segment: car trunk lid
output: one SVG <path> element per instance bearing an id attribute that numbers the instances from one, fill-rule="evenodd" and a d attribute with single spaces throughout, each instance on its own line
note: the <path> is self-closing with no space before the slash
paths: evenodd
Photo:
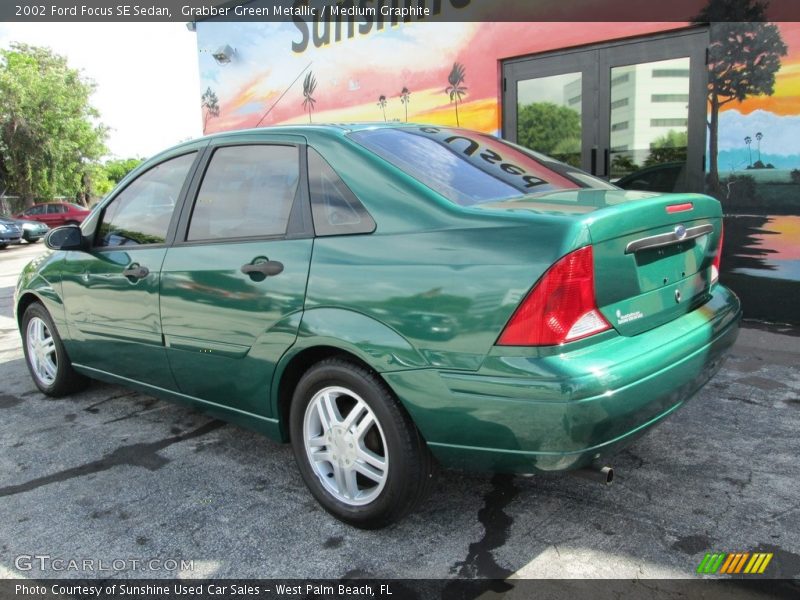
<path id="1" fill-rule="evenodd" d="M 620 334 L 631 336 L 664 324 L 693 310 L 705 302 L 711 282 L 711 265 L 716 252 L 721 231 L 721 209 L 719 203 L 711 197 L 694 194 L 660 194 L 614 190 L 570 190 L 479 205 L 482 209 L 532 212 L 564 216 L 570 215 L 587 227 L 593 248 L 596 303 L 601 313 Z"/>

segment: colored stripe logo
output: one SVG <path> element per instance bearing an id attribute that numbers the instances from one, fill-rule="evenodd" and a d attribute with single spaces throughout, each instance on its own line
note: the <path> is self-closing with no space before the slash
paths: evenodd
<path id="1" fill-rule="evenodd" d="M 773 557 L 773 553 L 757 553 L 742 552 L 738 553 L 706 553 L 700 564 L 697 568 L 696 572 L 700 574 L 763 574 Z"/>

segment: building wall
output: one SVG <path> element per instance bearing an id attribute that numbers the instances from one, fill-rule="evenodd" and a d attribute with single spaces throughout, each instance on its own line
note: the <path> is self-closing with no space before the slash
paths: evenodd
<path id="1" fill-rule="evenodd" d="M 369 34 L 348 36 L 345 25 L 339 32 L 339 42 L 335 26 L 291 23 L 229 23 L 204 21 L 196 24 L 202 92 L 209 90 L 217 97 L 217 110 L 204 112 L 206 133 L 284 123 L 404 120 L 463 126 L 499 135 L 501 119 L 501 87 L 500 66 L 502 59 L 686 27 L 679 23 L 455 23 L 416 22 L 372 28 Z M 731 102 L 720 109 L 718 158 L 721 186 L 710 190 L 720 198 L 728 215 L 723 277 L 745 300 L 746 315 L 762 319 L 800 323 L 796 300 L 800 295 L 800 23 L 780 23 L 779 32 L 788 49 L 775 78 L 774 92 Z M 651 118 L 680 117 L 681 103 L 652 103 L 653 87 L 640 85 L 645 74 L 632 69 L 631 78 L 614 94 L 629 94 L 632 103 L 644 103 Z M 464 66 L 463 95 L 451 101 L 448 77 L 456 63 Z M 654 84 L 665 93 L 687 93 L 683 86 L 665 81 Z M 227 45 L 230 62 L 219 64 L 212 55 Z M 637 144 L 620 131 L 611 146 Z M 304 81 L 315 81 L 314 92 L 304 96 Z M 624 120 L 625 108 L 612 115 L 612 121 Z"/>
<path id="2" fill-rule="evenodd" d="M 292 46 L 304 38 L 294 23 L 231 23 L 199 22 L 197 28 L 202 89 L 211 88 L 220 99 L 220 116 L 207 121 L 206 132 L 281 123 L 383 120 L 385 111 L 377 104 L 380 96 L 386 96 L 386 120 L 405 120 L 407 106 L 409 120 L 456 125 L 455 107 L 447 95 L 448 76 L 455 61 L 465 66 L 466 93 L 458 109 L 460 125 L 496 134 L 500 128 L 499 59 L 676 28 L 674 23 L 456 23 L 414 22 L 385 27 L 360 36 L 335 42 L 335 30 L 323 28 L 319 33 L 321 47 L 314 47 L 313 36 L 306 49 L 295 51 Z M 303 107 L 303 79 L 310 71 L 317 81 L 312 112 Z M 229 44 L 237 52 L 230 64 L 220 65 L 213 59 L 214 50 Z M 404 86 L 411 91 L 408 105 L 401 102 L 400 93 Z"/>

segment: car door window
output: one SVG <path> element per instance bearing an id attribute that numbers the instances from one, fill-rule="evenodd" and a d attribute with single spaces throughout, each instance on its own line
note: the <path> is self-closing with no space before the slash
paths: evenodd
<path id="1" fill-rule="evenodd" d="M 52 204 L 47 206 L 47 214 L 59 214 L 67 212 L 66 206 L 61 204 Z"/>
<path id="2" fill-rule="evenodd" d="M 193 152 L 163 162 L 147 171 L 136 179 L 114 198 L 104 210 L 101 218 L 95 245 L 101 247 L 165 243 L 168 227 L 183 184 L 197 154 Z"/>
<path id="3" fill-rule="evenodd" d="M 44 213 L 46 208 L 45 206 L 34 206 L 23 213 L 27 216 L 30 216 L 39 215 Z"/>
<path id="4" fill-rule="evenodd" d="M 299 189 L 299 151 L 296 146 L 278 145 L 251 145 L 218 148 L 214 153 L 205 174 L 195 202 L 186 239 L 190 241 L 256 237 L 265 237 L 285 235 L 292 206 Z"/>

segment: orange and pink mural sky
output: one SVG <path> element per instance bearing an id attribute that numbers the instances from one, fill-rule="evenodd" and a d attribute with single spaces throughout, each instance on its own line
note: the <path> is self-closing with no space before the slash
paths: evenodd
<path id="1" fill-rule="evenodd" d="M 299 122 L 330 122 L 403 120 L 441 124 L 456 124 L 455 107 L 446 92 L 448 75 L 455 61 L 464 65 L 466 92 L 458 108 L 460 125 L 492 133 L 500 132 L 500 64 L 502 59 L 686 27 L 687 23 L 621 22 L 454 23 L 417 21 L 373 29 L 367 34 L 347 37 L 344 25 L 338 42 L 334 25 L 317 30 L 310 23 L 307 39 L 294 23 L 197 23 L 202 92 L 210 88 L 219 100 L 219 116 L 207 118 L 206 132 Z M 753 97 L 726 105 L 721 116 L 719 156 L 721 170 L 736 170 L 744 160 L 743 137 L 757 130 L 764 134 L 763 153 L 778 168 L 800 167 L 800 67 L 800 23 L 780 23 L 780 31 L 789 51 L 776 78 L 774 95 Z M 316 80 L 313 111 L 304 109 L 303 79 L 310 72 Z M 218 49 L 227 46 L 235 51 L 229 63 L 219 64 L 212 56 Z M 405 86 L 410 92 L 408 103 L 401 102 L 401 91 Z M 306 40 L 303 50 L 297 52 L 297 45 Z M 378 100 L 383 95 L 385 107 Z"/>
<path id="2" fill-rule="evenodd" d="M 386 96 L 385 117 L 389 120 L 405 120 L 407 108 L 408 119 L 426 123 L 456 124 L 454 107 L 445 91 L 448 75 L 455 61 L 465 65 L 467 91 L 459 110 L 460 124 L 483 131 L 496 132 L 499 128 L 499 61 L 506 58 L 566 47 L 672 29 L 679 25 L 666 23 L 459 23 L 411 22 L 336 42 L 317 48 L 312 44 L 302 52 L 294 52 L 291 45 L 303 39 L 294 24 L 272 23 L 225 24 L 221 23 L 198 23 L 202 88 L 210 87 L 219 97 L 220 115 L 207 121 L 207 132 L 281 123 L 308 122 L 309 116 L 303 107 L 303 75 L 310 70 L 316 79 L 315 104 L 311 119 L 316 122 L 384 120 L 383 110 L 378 104 L 379 96 Z M 214 50 L 227 45 L 235 49 L 236 55 L 230 63 L 220 66 L 212 57 Z M 403 86 L 410 90 L 410 102 L 406 105 L 399 100 Z"/>

